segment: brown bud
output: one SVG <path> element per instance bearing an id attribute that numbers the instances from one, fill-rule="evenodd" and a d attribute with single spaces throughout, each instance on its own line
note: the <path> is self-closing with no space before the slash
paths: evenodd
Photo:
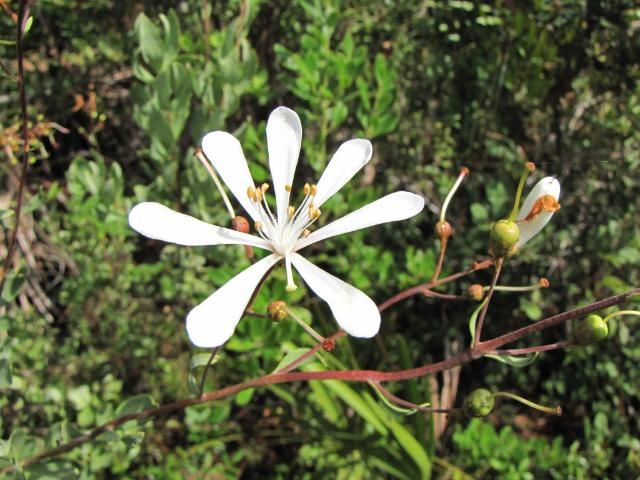
<path id="1" fill-rule="evenodd" d="M 445 240 L 449 238 L 453 233 L 453 229 L 450 223 L 446 220 L 442 220 L 437 222 L 435 226 L 435 233 L 441 240 Z"/>
<path id="2" fill-rule="evenodd" d="M 231 223 L 232 229 L 242 233 L 249 233 L 250 229 L 250 225 L 248 221 L 245 217 L 241 216 L 237 216 L 232 219 Z"/>
<path id="3" fill-rule="evenodd" d="M 329 338 L 325 338 L 322 342 L 322 347 L 324 351 L 330 352 L 334 350 L 336 346 L 336 342 L 334 338 L 328 337 Z"/>
<path id="4" fill-rule="evenodd" d="M 279 300 L 277 300 L 270 303 L 267 308 L 268 315 L 273 321 L 278 322 L 282 321 L 286 319 L 288 315 L 286 302 Z"/>
<path id="5" fill-rule="evenodd" d="M 482 285 L 476 283 L 469 286 L 466 293 L 468 298 L 475 301 L 481 301 L 484 297 L 485 293 L 484 289 Z"/>

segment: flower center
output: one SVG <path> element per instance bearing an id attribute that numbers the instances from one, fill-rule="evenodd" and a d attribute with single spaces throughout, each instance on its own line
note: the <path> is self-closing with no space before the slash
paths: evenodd
<path id="1" fill-rule="evenodd" d="M 317 193 L 316 185 L 305 184 L 303 188 L 304 198 L 298 207 L 288 206 L 286 218 L 279 219 L 275 217 L 270 208 L 266 198 L 266 193 L 269 188 L 269 184 L 263 183 L 258 189 L 250 185 L 247 189 L 247 195 L 255 206 L 258 217 L 254 225 L 256 230 L 260 236 L 271 244 L 272 251 L 284 258 L 287 277 L 286 291 L 294 291 L 297 287 L 293 280 L 291 265 L 291 255 L 295 250 L 295 244 L 298 239 L 308 236 L 310 232 L 309 227 L 321 216 L 321 211 L 314 204 L 314 200 Z M 292 192 L 292 186 L 287 184 L 284 188 L 288 195 Z"/>

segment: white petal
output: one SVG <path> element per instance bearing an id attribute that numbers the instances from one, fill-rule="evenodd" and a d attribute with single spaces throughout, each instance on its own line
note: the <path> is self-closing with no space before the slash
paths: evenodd
<path id="1" fill-rule="evenodd" d="M 370 338 L 378 333 L 380 325 L 380 314 L 376 305 L 368 296 L 358 289 L 317 267 L 295 252 L 291 257 L 292 262 L 299 273 L 311 289 L 328 304 L 339 326 L 350 335 L 363 338 Z"/>
<path id="2" fill-rule="evenodd" d="M 273 254 L 260 260 L 234 277 L 217 290 L 203 302 L 190 311 L 186 320 L 186 327 L 189 338 L 197 347 L 210 348 L 220 346 L 231 337 L 257 286 L 266 273 L 276 264 L 280 257 Z"/>
<path id="3" fill-rule="evenodd" d="M 302 127 L 298 115 L 292 110 L 285 107 L 277 107 L 269 117 L 266 129 L 268 148 L 269 162 L 277 206 L 277 218 L 281 223 L 286 217 L 290 194 L 285 188 L 285 185 L 292 185 L 295 170 L 300 152 L 302 136 Z"/>
<path id="4" fill-rule="evenodd" d="M 384 223 L 407 219 L 421 212 L 424 206 L 424 198 L 411 192 L 399 191 L 386 196 L 360 208 L 341 218 L 332 222 L 313 232 L 307 237 L 300 240 L 294 248 L 298 250 L 316 242 L 330 237 Z"/>
<path id="5" fill-rule="evenodd" d="M 204 222 L 195 218 L 175 211 L 163 205 L 153 202 L 143 202 L 133 207 L 129 214 L 129 223 L 133 229 L 150 238 L 178 244 L 192 246 L 234 244 L 248 245 L 270 250 L 270 244 L 261 238 Z"/>
<path id="6" fill-rule="evenodd" d="M 519 248 L 523 245 L 539 232 L 550 220 L 554 213 L 543 211 L 530 221 L 523 221 L 528 216 L 537 200 L 545 195 L 549 195 L 558 200 L 560 193 L 560 183 L 553 177 L 545 177 L 538 182 L 532 189 L 523 203 L 517 220 L 520 231 L 520 236 L 515 248 Z"/>
<path id="7" fill-rule="evenodd" d="M 202 148 L 205 154 L 226 185 L 246 211 L 254 220 L 258 220 L 256 209 L 247 194 L 247 188 L 255 186 L 240 144 L 237 139 L 227 132 L 219 131 L 214 131 L 206 135 L 202 141 Z"/>
<path id="8" fill-rule="evenodd" d="M 317 194 L 314 200 L 315 207 L 319 207 L 329 198 L 334 194 L 354 176 L 371 158 L 372 152 L 372 146 L 369 140 L 363 139 L 353 139 L 342 144 L 331 159 L 317 185 Z"/>

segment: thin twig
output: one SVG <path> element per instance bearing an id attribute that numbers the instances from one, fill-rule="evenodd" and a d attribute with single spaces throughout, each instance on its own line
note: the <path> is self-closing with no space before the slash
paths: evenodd
<path id="1" fill-rule="evenodd" d="M 494 259 L 488 259 L 481 262 L 477 262 L 467 269 L 448 276 L 438 280 L 435 282 L 430 282 L 409 288 L 394 295 L 378 306 L 379 311 L 381 312 L 393 305 L 405 299 L 415 295 L 422 294 L 434 287 L 448 283 L 475 272 L 481 270 L 488 268 L 494 264 Z"/>
<path id="2" fill-rule="evenodd" d="M 444 413 L 448 414 L 452 413 L 458 409 L 446 408 L 432 407 L 419 405 L 401 398 L 392 393 L 378 382 L 371 382 L 371 385 L 375 387 L 380 393 L 390 401 L 400 406 L 423 412 L 436 413 Z"/>
<path id="3" fill-rule="evenodd" d="M 202 395 L 204 391 L 205 382 L 208 371 L 216 355 L 220 348 L 221 347 L 216 347 L 214 348 L 213 348 L 212 352 L 203 371 L 198 391 L 200 395 Z"/>
<path id="4" fill-rule="evenodd" d="M 328 341 L 334 341 L 346 335 L 344 331 L 341 330 L 330 336 L 325 338 L 323 342 L 318 343 L 315 345 L 308 351 L 290 363 L 277 370 L 276 373 L 281 373 L 288 372 L 292 370 L 314 355 L 320 350 L 323 349 L 324 342 Z"/>
<path id="5" fill-rule="evenodd" d="M 14 212 L 15 224 L 8 243 L 6 255 L 0 273 L 0 292 L 2 291 L 7 277 L 7 273 L 10 267 L 16 243 L 17 236 L 20 226 L 21 212 L 24 199 L 24 190 L 26 182 L 28 163 L 29 137 L 28 128 L 27 107 L 26 94 L 24 82 L 24 63 L 23 40 L 23 30 L 24 18 L 28 13 L 28 0 L 20 0 L 18 11 L 18 18 L 16 24 L 16 47 L 17 53 L 18 75 L 19 99 L 21 112 L 22 134 L 23 139 L 22 152 L 21 170 L 17 195 L 17 202 Z"/>
<path id="6" fill-rule="evenodd" d="M 447 238 L 440 238 L 440 248 L 437 262 L 436 267 L 431 280 L 432 283 L 436 282 L 441 272 L 444 261 L 446 251 L 448 242 Z"/>
<path id="7" fill-rule="evenodd" d="M 484 305 L 479 315 L 476 326 L 474 340 L 474 346 L 480 343 L 480 338 L 482 331 L 483 325 L 486 315 L 488 311 L 489 304 L 494 291 L 497 284 L 498 279 L 500 275 L 501 269 L 504 260 L 505 259 L 501 258 L 496 259 L 494 273 L 488 293 L 484 302 Z"/>
<path id="8" fill-rule="evenodd" d="M 541 352 L 567 348 L 576 345 L 573 341 L 569 340 L 561 341 L 549 344 L 535 346 L 522 348 L 512 349 L 506 349 L 498 350 L 487 352 L 488 354 L 499 355 L 524 355 Z"/>

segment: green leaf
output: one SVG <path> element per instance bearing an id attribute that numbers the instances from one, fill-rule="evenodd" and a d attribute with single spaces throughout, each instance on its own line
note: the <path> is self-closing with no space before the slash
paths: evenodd
<path id="1" fill-rule="evenodd" d="M 357 392 L 344 382 L 336 380 L 328 380 L 323 382 L 331 391 L 347 404 L 382 435 L 387 435 L 388 430 L 384 423 L 372 410 Z"/>
<path id="2" fill-rule="evenodd" d="M 36 450 L 36 440 L 28 434 L 22 429 L 15 429 L 11 434 L 9 441 L 9 450 L 12 457 L 18 461 L 32 456 Z"/>
<path id="3" fill-rule="evenodd" d="M 210 359 L 213 352 L 208 352 L 206 353 L 199 353 L 192 356 L 189 363 L 189 370 L 192 371 L 196 370 L 198 368 L 206 366 Z M 219 361 L 221 357 L 216 354 L 211 363 L 211 366 L 215 364 Z"/>
<path id="4" fill-rule="evenodd" d="M 407 453 L 417 465 L 421 473 L 420 478 L 427 479 L 431 477 L 431 473 L 432 463 L 427 453 L 419 441 L 401 424 L 395 420 L 393 420 L 387 423 L 396 439 Z"/>
<path id="5" fill-rule="evenodd" d="M 137 18 L 134 25 L 134 30 L 137 32 L 140 45 L 140 50 L 144 60 L 158 71 L 162 63 L 162 59 L 164 54 L 163 44 L 159 30 L 156 26 L 144 13 L 140 13 Z"/>
<path id="6" fill-rule="evenodd" d="M 312 349 L 308 348 L 296 348 L 286 354 L 278 364 L 274 370 L 276 372 L 281 369 L 285 366 L 295 361 L 299 358 L 306 353 Z M 312 356 L 302 362 L 295 368 L 299 368 L 313 360 L 313 356 Z"/>
<path id="7" fill-rule="evenodd" d="M 1 297 L 1 301 L 4 303 L 9 303 L 13 301 L 18 295 L 23 284 L 26 278 L 21 272 L 10 271 L 6 276 L 4 285 L 2 290 Z"/>
<path id="8" fill-rule="evenodd" d="M 469 319 L 469 329 L 471 336 L 471 345 L 472 347 L 475 341 L 475 336 L 476 324 L 478 316 L 480 312 L 488 300 L 488 296 L 480 303 L 472 313 Z"/>
<path id="9" fill-rule="evenodd" d="M 48 459 L 41 463 L 37 463 L 26 468 L 29 480 L 58 480 L 62 478 L 78 478 L 78 469 L 70 462 L 66 460 Z"/>
<path id="10" fill-rule="evenodd" d="M 26 21 L 24 26 L 23 35 L 26 35 L 30 30 L 33 24 L 34 18 L 33 16 L 29 16 Z"/>
<path id="11" fill-rule="evenodd" d="M 509 365 L 515 367 L 520 368 L 525 367 L 533 363 L 537 358 L 540 352 L 536 352 L 526 355 L 519 355 L 497 354 L 490 354 L 484 355 L 484 357 L 493 359 Z"/>
<path id="12" fill-rule="evenodd" d="M 4 358 L 0 358 L 0 388 L 7 388 L 11 386 L 12 376 L 12 371 L 11 364 L 9 360 Z"/>
<path id="13" fill-rule="evenodd" d="M 249 388 L 238 393 L 235 398 L 235 401 L 238 406 L 245 406 L 249 404 L 255 392 L 255 388 Z"/>
<path id="14" fill-rule="evenodd" d="M 486 207 L 479 203 L 472 203 L 470 207 L 471 216 L 474 223 L 479 223 L 486 222 L 489 217 L 488 211 Z"/>
<path id="15" fill-rule="evenodd" d="M 118 417 L 126 415 L 140 412 L 151 408 L 157 405 L 151 396 L 147 394 L 140 394 L 131 397 L 127 399 L 119 405 L 116 411 L 115 415 Z"/>

